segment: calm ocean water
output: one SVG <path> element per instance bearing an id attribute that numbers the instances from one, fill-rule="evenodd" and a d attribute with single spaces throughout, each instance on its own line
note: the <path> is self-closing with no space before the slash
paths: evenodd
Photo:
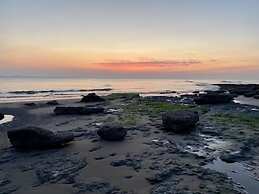
<path id="1" fill-rule="evenodd" d="M 225 83 L 227 81 L 215 80 L 184 80 L 162 79 L 40 79 L 22 78 L 18 79 L 10 78 L 0 78 L 0 103 L 11 102 L 38 101 L 42 100 L 61 99 L 78 98 L 90 92 L 95 92 L 101 95 L 106 95 L 117 92 L 137 92 L 143 95 L 176 95 L 169 92 L 170 91 L 175 91 L 179 93 L 189 93 L 198 90 L 216 90 L 217 86 L 210 85 L 214 83 Z M 242 82 L 244 81 L 228 81 L 227 83 L 258 83 L 258 81 Z"/>

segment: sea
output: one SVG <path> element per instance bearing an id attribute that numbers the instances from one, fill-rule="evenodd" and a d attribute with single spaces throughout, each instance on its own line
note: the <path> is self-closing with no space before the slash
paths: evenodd
<path id="1" fill-rule="evenodd" d="M 225 83 L 234 83 L 238 84 L 245 83 L 259 83 L 259 80 L 242 81 L 238 80 L 194 80 L 172 79 L 90 79 L 68 78 L 70 79 L 52 78 L 0 78 L 0 103 L 22 102 L 35 101 L 67 99 L 76 99 L 91 92 L 94 92 L 100 95 L 108 95 L 112 93 L 123 93 L 125 92 L 138 93 L 143 96 L 154 95 L 165 95 L 167 96 L 180 94 L 191 93 L 194 91 L 213 90 L 217 90 L 218 86 L 212 84 Z"/>

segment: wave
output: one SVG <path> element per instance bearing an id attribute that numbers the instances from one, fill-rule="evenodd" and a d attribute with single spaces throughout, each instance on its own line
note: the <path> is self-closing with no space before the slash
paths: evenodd
<path id="1" fill-rule="evenodd" d="M 7 92 L 10 94 L 28 94 L 30 95 L 44 93 L 68 93 L 73 92 L 71 93 L 76 92 L 96 92 L 107 91 L 111 91 L 114 89 L 110 88 L 99 88 L 95 89 L 81 89 L 77 90 L 73 89 L 65 90 L 30 90 L 14 91 Z"/>

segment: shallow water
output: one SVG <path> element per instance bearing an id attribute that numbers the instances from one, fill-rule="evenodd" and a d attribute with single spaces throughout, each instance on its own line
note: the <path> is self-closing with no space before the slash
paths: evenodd
<path id="1" fill-rule="evenodd" d="M 250 97 L 240 96 L 234 99 L 235 104 L 236 103 L 248 105 L 258 106 L 259 108 L 259 99 L 257 99 Z M 257 110 L 255 109 L 254 109 L 255 111 Z"/>
<path id="2" fill-rule="evenodd" d="M 187 145 L 184 149 L 186 151 L 190 153 L 195 154 L 199 156 L 214 157 L 218 155 L 221 152 L 227 149 L 232 145 L 231 142 L 224 141 L 213 136 L 201 134 L 199 135 L 201 139 L 201 140 L 199 141 L 204 143 L 202 144 Z"/>
<path id="3" fill-rule="evenodd" d="M 33 79 L 25 78 L 21 79 L 7 78 L 6 79 L 0 78 L 1 83 L 0 94 L 0 103 L 11 102 L 37 101 L 41 100 L 64 99 L 78 98 L 90 92 L 86 90 L 91 90 L 101 95 L 105 95 L 117 92 L 136 92 L 145 95 L 175 95 L 171 91 L 182 93 L 188 93 L 197 90 L 215 90 L 219 87 L 209 84 L 212 83 L 220 83 L 220 81 L 212 80 L 200 80 L 194 81 L 167 79 Z"/>
<path id="4" fill-rule="evenodd" d="M 255 194 L 259 193 L 259 181 L 258 177 L 255 177 L 251 171 L 250 171 L 241 164 L 236 162 L 234 163 L 228 163 L 224 162 L 218 158 L 211 163 L 205 166 L 205 168 L 207 168 L 221 172 L 226 174 L 231 178 L 232 178 L 235 183 L 237 183 L 237 188 L 241 190 L 245 190 L 247 193 L 251 194 Z"/>

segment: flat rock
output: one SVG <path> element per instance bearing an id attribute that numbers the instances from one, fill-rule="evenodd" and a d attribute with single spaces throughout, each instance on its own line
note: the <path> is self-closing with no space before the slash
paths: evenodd
<path id="1" fill-rule="evenodd" d="M 101 102 L 105 101 L 105 99 L 99 96 L 95 93 L 90 93 L 86 96 L 83 96 L 82 100 L 81 98 L 81 102 L 89 103 L 92 102 Z"/>
<path id="2" fill-rule="evenodd" d="M 57 115 L 86 115 L 102 113 L 104 112 L 104 108 L 100 107 L 57 107 L 54 109 L 54 113 Z"/>
<path id="3" fill-rule="evenodd" d="M 195 103 L 200 105 L 205 104 L 222 104 L 231 102 L 233 99 L 233 95 L 229 94 L 230 93 L 216 92 L 209 92 L 205 94 L 200 94 L 196 97 L 194 99 Z"/>
<path id="4" fill-rule="evenodd" d="M 243 95 L 249 97 L 251 97 L 259 93 L 257 93 L 259 90 L 259 84 L 216 84 L 219 86 L 223 89 L 228 91 L 232 94 L 237 95 Z"/>
<path id="5" fill-rule="evenodd" d="M 182 110 L 178 111 L 173 111 L 165 113 L 162 115 L 162 119 L 163 125 L 166 130 L 169 130 L 178 133 L 184 133 L 188 132 L 194 128 L 196 124 L 199 120 L 199 117 L 198 112 L 194 111 L 185 110 Z"/>
<path id="6" fill-rule="evenodd" d="M 102 139 L 110 141 L 119 141 L 124 139 L 127 133 L 127 131 L 124 127 L 119 124 L 115 123 L 109 123 L 111 124 L 106 124 L 101 127 L 97 132 L 97 133 Z"/>
<path id="7" fill-rule="evenodd" d="M 155 174 L 151 176 L 146 178 L 150 183 L 151 184 L 156 184 L 164 181 L 169 178 L 173 175 L 179 174 L 177 173 L 182 171 L 182 169 L 180 168 L 169 168 L 167 169 L 160 169 L 160 171 Z"/>
<path id="8" fill-rule="evenodd" d="M 69 184 L 74 183 L 74 178 L 77 174 L 78 176 L 79 171 L 87 166 L 87 163 L 85 158 L 81 158 L 77 155 L 72 153 L 69 153 L 65 154 L 53 154 L 50 156 L 43 159 L 45 160 L 38 161 L 33 164 L 37 178 L 38 178 L 38 185 L 49 183 L 62 183 Z"/>
<path id="9" fill-rule="evenodd" d="M 93 178 L 86 182 L 78 183 L 77 183 L 73 185 L 73 188 L 75 188 L 77 194 L 85 193 L 90 194 L 126 194 L 129 192 L 125 192 L 118 188 L 114 186 L 109 183 L 104 181 L 101 179 L 95 178 Z"/>
<path id="10" fill-rule="evenodd" d="M 49 130 L 36 127 L 27 127 L 25 128 L 8 131 L 8 137 L 12 145 L 17 148 L 30 149 L 40 149 L 57 147 L 65 145 L 70 142 L 74 139 L 74 136 L 70 133 L 65 132 L 61 133 L 55 133 Z"/>

